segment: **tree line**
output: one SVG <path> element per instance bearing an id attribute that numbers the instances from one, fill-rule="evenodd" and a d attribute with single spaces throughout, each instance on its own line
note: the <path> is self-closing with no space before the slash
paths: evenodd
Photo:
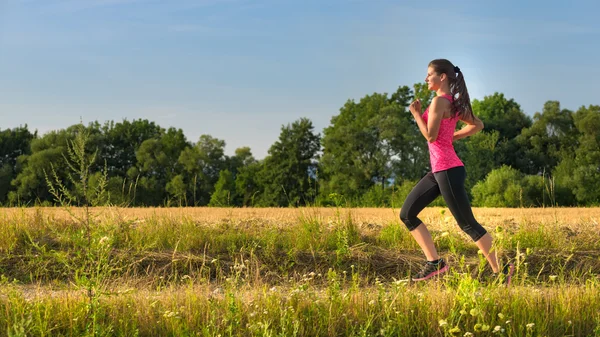
<path id="1" fill-rule="evenodd" d="M 70 142 L 83 130 L 89 135 L 85 151 L 97 154 L 88 183 L 91 189 L 106 175 L 109 203 L 124 206 L 234 206 L 242 207 L 329 205 L 381 207 L 400 207 L 408 192 L 430 168 L 427 143 L 420 133 L 408 108 L 411 101 L 418 97 L 426 107 L 434 95 L 423 83 L 412 86 L 401 86 L 393 93 L 374 93 L 357 100 L 347 100 L 322 133 L 316 132 L 310 119 L 302 118 L 281 127 L 279 138 L 273 143 L 264 159 L 256 160 L 249 147 L 239 147 L 231 157 L 225 154 L 225 141 L 204 134 L 195 142 L 188 141 L 181 129 L 164 128 L 149 120 L 78 124 L 41 135 L 30 131 L 27 126 L 0 130 L 0 204 L 7 206 L 53 205 L 55 201 L 48 187 L 49 172 L 56 172 L 59 179 L 69 182 L 67 156 Z M 525 114 L 518 103 L 499 92 L 472 102 L 474 112 L 485 123 L 485 129 L 474 136 L 455 142 L 455 149 L 465 164 L 468 176 L 466 185 L 474 206 L 493 207 L 590 206 L 600 204 L 600 106 L 592 105 L 573 111 L 561 107 L 559 101 L 548 101 L 532 118 Z M 433 204 L 444 205 L 440 198 Z"/>

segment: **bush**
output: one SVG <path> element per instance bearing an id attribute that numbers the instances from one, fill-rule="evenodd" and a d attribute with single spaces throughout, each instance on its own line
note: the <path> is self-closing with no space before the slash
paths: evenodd
<path id="1" fill-rule="evenodd" d="M 490 172 L 484 180 L 479 182 L 473 187 L 472 192 L 474 198 L 473 202 L 474 206 L 483 207 L 527 207 L 554 206 L 558 205 L 565 206 L 572 202 L 571 192 L 568 188 L 556 184 L 552 178 L 539 175 L 525 175 L 519 171 L 509 166 L 505 165 Z"/>
<path id="2" fill-rule="evenodd" d="M 493 170 L 488 174 L 484 181 L 480 181 L 473 187 L 472 192 L 474 199 L 473 204 L 477 206 L 490 207 L 517 207 L 522 206 L 522 190 L 521 181 L 523 177 L 522 173 L 508 166 L 502 166 L 501 168 Z"/>

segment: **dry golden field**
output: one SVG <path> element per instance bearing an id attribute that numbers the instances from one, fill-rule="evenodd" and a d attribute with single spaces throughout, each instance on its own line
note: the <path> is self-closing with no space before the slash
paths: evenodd
<path id="1" fill-rule="evenodd" d="M 399 209 L 290 208 L 101 208 L 0 208 L 0 336 L 298 336 L 600 336 L 600 208 L 474 209 L 475 216 L 496 239 L 496 247 L 503 261 L 511 261 L 518 267 L 510 288 L 495 279 L 473 243 L 461 231 L 446 208 L 426 208 L 419 217 L 428 225 L 439 251 L 452 268 L 443 277 L 420 284 L 403 281 L 425 259 L 398 217 Z"/>

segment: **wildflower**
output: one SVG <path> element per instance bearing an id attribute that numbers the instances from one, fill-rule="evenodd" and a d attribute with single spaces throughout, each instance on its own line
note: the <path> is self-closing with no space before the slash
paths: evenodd
<path id="1" fill-rule="evenodd" d="M 526 328 L 529 330 L 534 329 L 532 328 L 536 325 L 534 323 L 530 323 L 526 325 Z"/>
<path id="2" fill-rule="evenodd" d="M 489 325 L 483 324 L 482 323 L 481 330 L 485 332 L 485 331 L 489 331 L 490 327 Z"/>
<path id="3" fill-rule="evenodd" d="M 375 304 L 375 300 L 372 300 L 368 302 L 369 307 L 370 306 L 373 306 Z"/>
<path id="4" fill-rule="evenodd" d="M 460 312 L 461 315 L 466 315 L 467 313 L 465 309 L 462 309 Z"/>
<path id="5" fill-rule="evenodd" d="M 505 318 L 505 315 L 501 313 L 498 313 L 498 316 L 501 320 Z"/>
<path id="6" fill-rule="evenodd" d="M 163 317 L 168 318 L 175 317 L 179 314 L 176 312 L 175 312 L 167 310 L 167 311 L 164 312 Z"/>
<path id="7" fill-rule="evenodd" d="M 472 337 L 473 335 L 474 334 L 470 332 L 466 332 L 464 335 L 464 337 Z"/>
<path id="8" fill-rule="evenodd" d="M 444 327 L 447 326 L 447 322 L 446 320 L 440 319 L 439 322 L 438 321 L 440 327 Z"/>
<path id="9" fill-rule="evenodd" d="M 475 323 L 474 330 L 476 332 L 480 332 L 482 329 L 482 325 L 481 323 L 477 323 L 476 325 Z"/>
<path id="10" fill-rule="evenodd" d="M 447 232 L 443 232 L 441 235 L 441 237 L 444 237 L 449 235 L 449 232 L 445 231 Z"/>
<path id="11" fill-rule="evenodd" d="M 452 334 L 457 333 L 458 333 L 462 332 L 461 331 L 459 327 L 457 326 L 454 327 L 448 331 Z"/>
<path id="12" fill-rule="evenodd" d="M 495 325 L 493 332 L 496 333 L 500 332 L 501 328 L 501 326 L 497 325 L 496 327 Z"/>
<path id="13" fill-rule="evenodd" d="M 550 275 L 549 278 L 551 281 L 555 281 L 557 279 L 557 275 Z"/>
<path id="14" fill-rule="evenodd" d="M 470 315 L 473 316 L 477 316 L 478 314 L 478 310 L 475 308 L 474 308 L 470 310 Z"/>

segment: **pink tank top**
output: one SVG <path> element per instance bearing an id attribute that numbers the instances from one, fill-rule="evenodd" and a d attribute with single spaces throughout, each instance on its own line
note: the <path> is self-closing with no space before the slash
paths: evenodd
<path id="1" fill-rule="evenodd" d="M 465 166 L 458 157 L 453 146 L 453 137 L 459 117 L 454 117 L 442 119 L 437 138 L 434 142 L 428 142 L 430 157 L 431 168 L 433 173 L 446 170 L 454 167 Z M 426 124 L 428 120 L 428 107 L 422 116 Z M 453 100 L 452 96 L 448 95 L 444 95 L 442 96 L 452 102 Z"/>

